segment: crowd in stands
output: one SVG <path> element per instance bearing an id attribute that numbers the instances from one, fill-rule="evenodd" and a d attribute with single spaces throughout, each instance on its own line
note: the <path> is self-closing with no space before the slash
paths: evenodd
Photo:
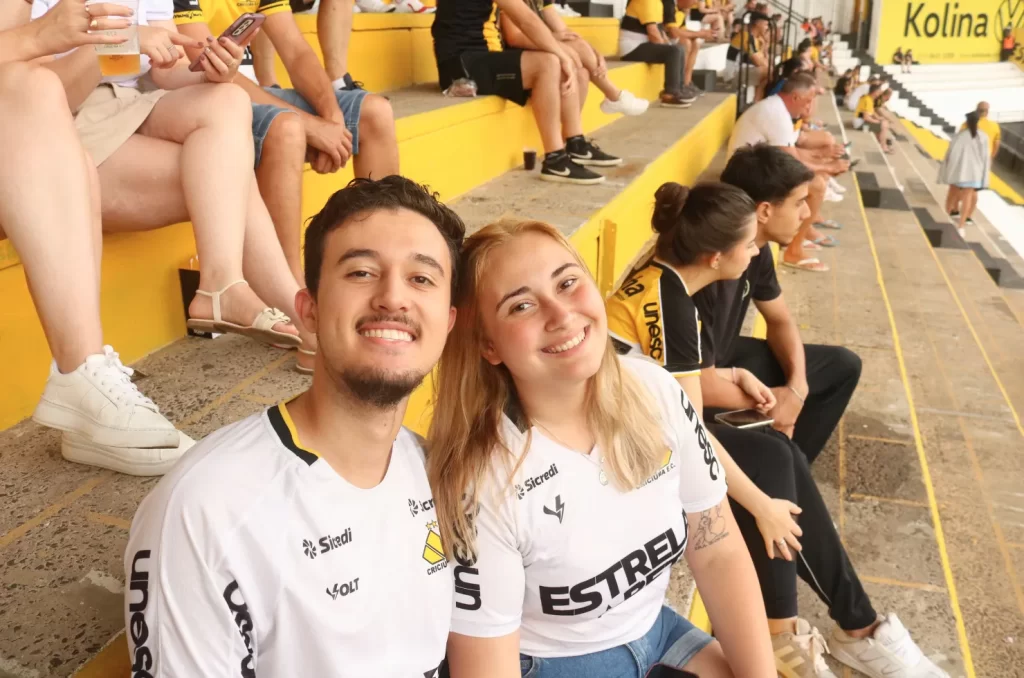
<path id="1" fill-rule="evenodd" d="M 864 591 L 810 471 L 847 407 L 860 379 L 861 359 L 847 348 L 804 344 L 777 278 L 770 243 L 783 247 L 780 264 L 804 271 L 828 271 L 812 251 L 839 245 L 824 205 L 845 190 L 835 179 L 851 168 L 845 148 L 814 117 L 820 56 L 800 49 L 785 65 L 783 85 L 748 108 L 735 123 L 721 180 L 685 187 L 668 182 L 654 195 L 653 250 L 605 301 L 581 256 L 555 227 L 536 221 L 501 221 L 467 237 L 460 217 L 424 187 L 402 177 L 389 101 L 358 86 L 344 60 L 351 29 L 351 5 L 321 4 L 338 25 L 321 33 L 326 68 L 302 37 L 285 0 L 260 0 L 264 23 L 253 48 L 253 72 L 240 71 L 246 46 L 216 37 L 252 4 L 233 0 L 143 0 L 137 13 L 141 73 L 102 77 L 92 45 L 117 43 L 128 13 L 116 4 L 37 0 L 0 18 L 0 145 L 19 176 L 0 175 L 0 224 L 21 258 L 54 361 L 34 419 L 62 431 L 66 458 L 131 474 L 165 476 L 138 508 L 125 556 L 125 613 L 133 675 L 558 677 L 641 678 L 658 664 L 679 671 L 670 675 L 833 678 L 824 654 L 873 678 L 943 678 L 894 613 L 880 614 Z M 192 443 L 137 389 L 113 348 L 104 345 L 98 305 L 102 233 L 155 228 L 191 220 L 200 262 L 199 289 L 188 310 L 190 328 L 239 334 L 298 354 L 297 368 L 313 376 L 307 392 Z M 562 22 L 556 10 L 515 0 L 439 0 L 432 31 L 442 90 L 470 80 L 477 92 L 532 105 L 545 150 L 541 177 L 589 185 L 604 178 L 590 168 L 622 163 L 584 137 L 579 113 L 591 81 L 604 93 L 603 110 L 640 116 L 647 104 L 609 82 L 604 58 Z M 699 41 L 716 39 L 718 28 L 684 29 L 690 11 L 729 21 L 730 3 L 631 0 L 622 26 L 624 58 L 667 64 L 663 105 L 686 106 L 702 94 L 690 80 Z M 684 556 L 716 627 L 714 639 L 667 606 L 668 570 Z M 300 251 L 302 170 L 305 163 L 327 175 L 352 162 L 357 179 L 336 191 L 310 223 Z M 432 420 L 426 441 L 401 427 L 409 395 L 437 367 Z M 808 582 L 837 623 L 828 640 L 797 613 L 796 578 Z M 767 340 L 739 336 L 751 301 L 767 323 Z M 765 41 L 770 24 L 763 3 L 748 3 L 751 34 Z M 266 56 L 279 54 L 295 88 L 278 87 Z M 965 134 L 987 143 L 974 116 Z"/>

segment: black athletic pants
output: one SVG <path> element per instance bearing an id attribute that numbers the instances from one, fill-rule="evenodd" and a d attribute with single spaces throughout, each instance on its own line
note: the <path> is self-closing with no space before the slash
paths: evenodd
<path id="1" fill-rule="evenodd" d="M 768 618 L 783 619 L 798 616 L 796 580 L 797 576 L 809 584 L 827 606 L 831 617 L 844 631 L 865 628 L 874 622 L 877 616 L 851 564 L 816 484 L 812 477 L 807 459 L 798 447 L 783 434 L 768 427 L 756 429 L 739 429 L 709 422 L 708 427 L 740 467 L 761 490 L 771 497 L 789 500 L 803 509 L 797 520 L 803 532 L 800 542 L 803 550 L 792 562 L 781 558 L 769 559 L 763 539 L 752 514 L 730 498 L 731 507 L 756 569 Z"/>
<path id="2" fill-rule="evenodd" d="M 621 58 L 626 61 L 664 64 L 664 91 L 678 93 L 682 90 L 686 55 L 685 48 L 680 45 L 648 43 L 640 45 L 626 55 Z"/>
<path id="3" fill-rule="evenodd" d="M 811 463 L 816 459 L 838 424 L 854 392 L 861 374 L 861 360 L 854 352 L 842 347 L 809 344 L 804 346 L 809 392 L 795 426 L 793 440 Z M 729 362 L 718 367 L 741 367 L 749 370 L 768 387 L 784 386 L 786 382 L 785 374 L 766 341 L 745 337 L 738 337 Z"/>

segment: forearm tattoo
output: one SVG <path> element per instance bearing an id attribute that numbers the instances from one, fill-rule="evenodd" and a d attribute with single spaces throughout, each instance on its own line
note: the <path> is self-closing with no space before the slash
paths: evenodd
<path id="1" fill-rule="evenodd" d="M 694 549 L 699 550 L 710 546 L 714 544 L 728 536 L 726 519 L 722 513 L 722 509 L 720 505 L 700 513 L 698 522 L 693 539 Z"/>

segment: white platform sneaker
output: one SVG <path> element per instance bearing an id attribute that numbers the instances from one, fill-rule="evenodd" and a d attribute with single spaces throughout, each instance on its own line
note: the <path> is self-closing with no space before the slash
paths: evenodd
<path id="1" fill-rule="evenodd" d="M 829 642 L 831 655 L 838 661 L 872 678 L 949 678 L 948 674 L 926 657 L 895 614 L 889 613 L 870 637 L 855 640 L 836 626 Z"/>

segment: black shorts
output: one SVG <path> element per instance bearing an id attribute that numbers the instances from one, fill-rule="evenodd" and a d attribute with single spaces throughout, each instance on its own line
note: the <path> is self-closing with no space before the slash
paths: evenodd
<path id="1" fill-rule="evenodd" d="M 705 14 L 696 8 L 691 8 L 689 15 L 690 20 L 695 21 L 702 21 L 705 15 Z"/>
<path id="2" fill-rule="evenodd" d="M 478 95 L 496 95 L 524 107 L 531 96 L 531 91 L 523 87 L 521 61 L 523 49 L 506 49 L 500 52 L 466 52 L 439 65 L 439 83 L 442 90 L 446 89 L 451 83 L 459 78 L 468 77 L 476 83 Z"/>
<path id="3" fill-rule="evenodd" d="M 739 49 L 734 46 L 730 45 L 727 51 L 727 60 L 750 65 L 753 64 L 750 54 L 746 52 L 741 53 Z"/>

